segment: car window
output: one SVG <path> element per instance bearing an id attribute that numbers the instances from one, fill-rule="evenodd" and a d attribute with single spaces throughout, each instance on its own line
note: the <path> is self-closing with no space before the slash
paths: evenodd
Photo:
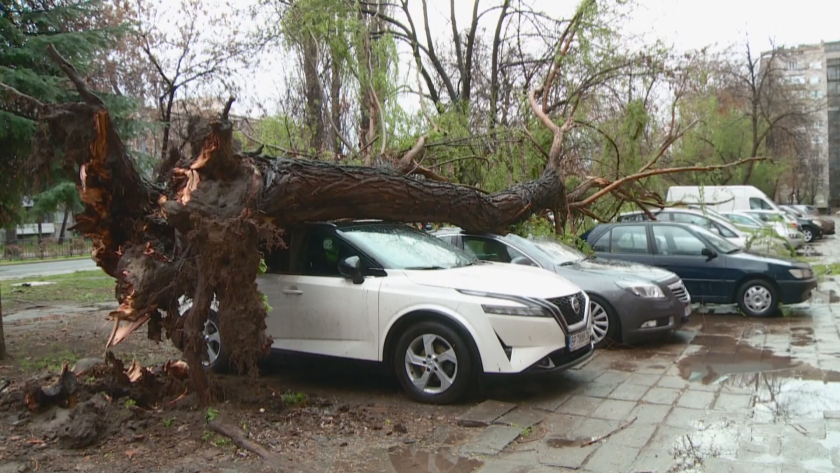
<path id="1" fill-rule="evenodd" d="M 760 210 L 775 210 L 765 199 L 754 197 L 749 198 L 750 208 Z"/>
<path id="2" fill-rule="evenodd" d="M 298 274 L 313 276 L 342 277 L 338 269 L 338 262 L 342 259 L 352 256 L 361 256 L 358 252 L 336 236 L 322 231 L 312 231 L 307 234 L 303 243 L 304 253 L 298 264 Z"/>
<path id="3" fill-rule="evenodd" d="M 620 222 L 629 222 L 644 221 L 649 220 L 646 214 L 641 212 L 635 213 L 630 214 L 620 215 L 616 220 Z"/>
<path id="4" fill-rule="evenodd" d="M 753 228 L 758 228 L 757 223 L 753 220 L 747 217 L 741 215 L 733 214 L 726 216 L 733 222 L 737 224 Z"/>
<path id="5" fill-rule="evenodd" d="M 683 223 L 688 223 L 698 225 L 706 228 L 710 228 L 711 224 L 710 220 L 703 216 L 692 214 L 677 212 L 673 212 L 673 221 Z"/>
<path id="6" fill-rule="evenodd" d="M 657 254 L 669 256 L 702 256 L 702 251 L 706 246 L 700 239 L 684 228 L 668 226 L 654 226 L 653 231 L 655 239 Z"/>
<path id="7" fill-rule="evenodd" d="M 291 253 L 289 247 L 292 240 L 292 232 L 286 231 L 283 235 L 283 240 L 277 246 L 270 248 L 263 246 L 259 247 L 267 267 L 266 273 L 286 274 L 290 272 L 290 261 Z"/>
<path id="8" fill-rule="evenodd" d="M 598 252 L 610 252 L 610 244 L 611 230 L 607 230 L 605 233 L 591 244 L 593 251 Z"/>
<path id="9" fill-rule="evenodd" d="M 464 249 L 480 260 L 509 263 L 515 258 L 524 256 L 524 254 L 513 248 L 497 240 L 493 239 L 474 237 L 463 237 Z"/>
<path id="10" fill-rule="evenodd" d="M 610 251 L 613 253 L 648 254 L 647 240 L 645 226 L 625 226 L 615 227 L 612 229 Z"/>
<path id="11" fill-rule="evenodd" d="M 381 224 L 383 225 L 364 225 L 342 228 L 339 233 L 350 242 L 370 256 L 385 269 L 431 270 L 436 269 L 446 269 L 471 265 L 476 263 L 476 258 L 471 254 L 426 233 L 417 230 L 405 225 Z"/>

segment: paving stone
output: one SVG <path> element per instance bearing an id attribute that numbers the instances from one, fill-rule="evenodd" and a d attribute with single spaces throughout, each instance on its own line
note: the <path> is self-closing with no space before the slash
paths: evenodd
<path id="1" fill-rule="evenodd" d="M 577 469 L 581 467 L 583 464 L 592 453 L 598 450 L 599 445 L 595 444 L 584 447 L 552 448 L 548 447 L 540 454 L 539 462 L 544 465 L 554 467 Z"/>
<path id="2" fill-rule="evenodd" d="M 660 425 L 653 437 L 648 444 L 648 448 L 662 451 L 671 452 L 677 440 L 687 433 L 684 428 L 680 428 L 664 425 Z"/>
<path id="3" fill-rule="evenodd" d="M 461 453 L 464 455 L 496 455 L 517 438 L 520 434 L 522 429 L 514 427 L 495 425 L 487 426 L 475 439 L 461 447 Z"/>
<path id="4" fill-rule="evenodd" d="M 648 386 L 637 385 L 628 383 L 623 383 L 610 393 L 609 398 L 614 399 L 630 401 L 639 401 L 649 388 Z"/>
<path id="5" fill-rule="evenodd" d="M 740 473 L 745 470 L 736 470 L 736 463 L 731 460 L 714 457 L 705 457 L 703 460 L 703 467 L 705 471 L 717 473 Z M 751 468 L 745 471 L 752 473 L 752 469 Z"/>
<path id="6" fill-rule="evenodd" d="M 492 424 L 495 420 L 517 407 L 512 403 L 506 403 L 492 400 L 488 400 L 472 408 L 456 419 L 458 425 L 469 427 L 482 427 Z"/>
<path id="7" fill-rule="evenodd" d="M 582 387 L 576 394 L 580 395 L 601 398 L 605 398 L 619 385 L 617 384 L 609 383 L 611 384 L 601 383 L 596 381 Z"/>
<path id="8" fill-rule="evenodd" d="M 688 382 L 680 377 L 676 376 L 664 376 L 658 381 L 657 386 L 665 388 L 678 389 L 684 389 L 688 386 Z"/>
<path id="9" fill-rule="evenodd" d="M 639 449 L 625 446 L 616 445 L 602 448 L 595 452 L 586 463 L 585 468 L 590 471 L 598 473 L 611 473 L 625 471 L 627 470 L 639 454 Z"/>
<path id="10" fill-rule="evenodd" d="M 655 374 L 664 374 L 674 363 L 674 357 L 666 357 L 657 355 L 643 361 L 636 371 L 636 373 Z"/>
<path id="11" fill-rule="evenodd" d="M 628 379 L 631 375 L 631 373 L 620 371 L 607 370 L 602 375 L 595 379 L 595 382 L 609 384 L 618 384 Z"/>
<path id="12" fill-rule="evenodd" d="M 599 398 L 584 396 L 574 396 L 559 407 L 555 412 L 586 416 L 591 414 L 603 400 Z"/>
<path id="13" fill-rule="evenodd" d="M 601 419 L 590 418 L 583 422 L 574 432 L 574 438 L 586 439 L 587 440 L 604 436 L 618 428 L 623 423 L 618 421 Z"/>
<path id="14" fill-rule="evenodd" d="M 642 399 L 642 401 L 652 404 L 672 405 L 679 396 L 680 392 L 679 390 L 659 387 L 652 387 L 645 395 Z"/>
<path id="15" fill-rule="evenodd" d="M 824 421 L 798 421 L 792 426 L 801 434 L 807 437 L 822 440 L 826 438 L 826 425 Z"/>
<path id="16" fill-rule="evenodd" d="M 717 383 L 705 384 L 700 383 L 696 382 L 691 382 L 688 388 L 692 391 L 710 392 L 715 393 L 721 391 L 722 385 Z"/>
<path id="17" fill-rule="evenodd" d="M 626 401 L 607 399 L 600 404 L 591 415 L 591 417 L 612 420 L 620 420 L 625 419 L 636 405 L 636 403 L 631 401 Z"/>
<path id="18" fill-rule="evenodd" d="M 698 409 L 708 408 L 713 402 L 715 397 L 714 393 L 689 390 L 682 394 L 677 404 L 678 406 L 683 407 Z"/>
<path id="19" fill-rule="evenodd" d="M 824 411 L 824 419 L 840 420 L 840 411 Z"/>
<path id="20" fill-rule="evenodd" d="M 627 381 L 627 383 L 646 386 L 652 386 L 660 379 L 660 375 L 640 373 L 634 373 Z"/>
<path id="21" fill-rule="evenodd" d="M 518 427 L 524 429 L 532 426 L 542 421 L 548 414 L 547 412 L 540 410 L 527 407 L 520 407 L 509 412 L 494 422 L 497 424 L 508 425 Z"/>
<path id="22" fill-rule="evenodd" d="M 817 440 L 808 438 L 800 435 L 796 436 L 790 435 L 782 438 L 782 443 L 781 456 L 786 460 L 791 462 L 812 461 L 820 459 L 830 459 L 830 451 L 821 445 Z"/>
<path id="23" fill-rule="evenodd" d="M 606 445 L 618 445 L 628 447 L 641 448 L 645 446 L 652 437 L 656 430 L 656 426 L 651 424 L 637 424 L 638 418 L 633 424 L 621 431 L 610 436 L 605 442 Z"/>
<path id="24" fill-rule="evenodd" d="M 646 448 L 642 450 L 628 471 L 635 472 L 639 472 L 662 473 L 669 472 L 675 463 L 673 456 L 670 452 Z"/>
<path id="25" fill-rule="evenodd" d="M 665 421 L 665 424 L 674 427 L 688 428 L 694 426 L 698 421 L 702 421 L 707 413 L 703 410 L 685 408 L 681 407 L 674 407 L 673 409 Z"/>
<path id="26" fill-rule="evenodd" d="M 768 438 L 758 442 L 751 440 L 741 440 L 736 456 L 739 460 L 748 461 L 752 461 L 760 458 L 775 457 L 779 455 L 781 451 L 781 438 Z"/>
<path id="27" fill-rule="evenodd" d="M 628 415 L 628 419 L 637 418 L 634 424 L 658 424 L 664 421 L 664 420 L 672 408 L 670 406 L 660 405 L 654 405 L 640 404 Z"/>
<path id="28" fill-rule="evenodd" d="M 739 394 L 721 393 L 718 397 L 714 404 L 714 409 L 730 412 L 741 412 L 751 407 L 752 403 L 752 395 Z"/>
<path id="29" fill-rule="evenodd" d="M 573 438 L 572 434 L 587 418 L 587 417 L 565 414 L 549 414 L 540 425 L 546 429 L 549 435 L 558 435 L 567 438 Z"/>
<path id="30" fill-rule="evenodd" d="M 477 473 L 531 473 L 533 470 L 533 461 L 512 461 L 505 459 L 492 459 L 486 463 L 479 469 Z"/>
<path id="31" fill-rule="evenodd" d="M 542 399 L 527 402 L 526 405 L 533 408 L 544 410 L 548 412 L 554 412 L 561 405 L 573 396 L 573 393 L 569 392 L 564 392 L 564 393 Z"/>

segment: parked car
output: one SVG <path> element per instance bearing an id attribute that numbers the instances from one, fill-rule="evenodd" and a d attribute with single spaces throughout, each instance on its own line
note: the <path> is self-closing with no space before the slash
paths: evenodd
<path id="1" fill-rule="evenodd" d="M 799 231 L 798 224 L 795 219 L 782 211 L 762 210 L 749 210 L 745 211 L 736 211 L 738 213 L 750 216 L 759 220 L 773 227 L 777 234 L 785 235 L 791 245 L 794 249 L 798 249 L 805 244 L 804 235 Z"/>
<path id="2" fill-rule="evenodd" d="M 785 210 L 791 212 L 798 218 L 809 219 L 819 226 L 820 232 L 824 235 L 831 235 L 835 234 L 835 224 L 833 220 L 829 218 L 825 218 L 821 217 L 814 207 L 801 205 L 788 205 L 784 206 L 779 206 Z M 808 210 L 809 207 L 815 211 Z"/>
<path id="3" fill-rule="evenodd" d="M 823 237 L 822 224 L 819 220 L 808 218 L 795 209 L 784 205 L 779 207 L 787 214 L 795 219 L 799 229 L 802 233 L 807 244 Z"/>
<path id="4" fill-rule="evenodd" d="M 818 283 L 809 264 L 790 259 L 764 256 L 746 251 L 702 227 L 671 222 L 603 223 L 583 235 L 598 256 L 661 267 L 677 274 L 684 282 L 693 300 L 708 303 L 726 304 L 736 302 L 745 314 L 753 316 L 766 316 L 775 313 L 779 303 L 790 304 L 807 300 Z"/>
<path id="5" fill-rule="evenodd" d="M 608 260 L 586 255 L 579 250 L 550 239 L 526 239 L 516 235 L 471 234 L 463 232 L 456 228 L 445 228 L 433 233 L 438 237 L 482 260 L 535 266 L 546 269 L 573 281 L 586 292 L 590 301 L 590 311 L 593 321 L 593 342 L 597 345 L 606 345 L 610 343 L 629 343 L 658 336 L 677 329 L 688 321 L 691 312 L 690 297 L 682 281 L 674 273 L 650 266 Z"/>
<path id="6" fill-rule="evenodd" d="M 717 216 L 711 212 L 705 212 L 699 209 L 683 208 L 676 207 L 650 211 L 652 214 L 657 217 L 658 221 L 670 221 L 694 224 L 704 227 L 713 232 L 739 246 L 745 247 L 748 236 L 725 218 Z M 642 221 L 651 220 L 646 213 L 642 211 L 632 211 L 620 214 L 615 220 L 619 222 Z"/>
<path id="7" fill-rule="evenodd" d="M 318 223 L 291 229 L 285 238 L 288 247 L 265 254 L 268 273 L 257 278 L 258 286 L 273 309 L 266 318 L 267 334 L 273 338 L 272 350 L 285 353 L 334 357 L 373 362 L 395 374 L 406 392 L 418 402 L 447 403 L 458 400 L 481 374 L 544 373 L 567 369 L 587 360 L 593 352 L 588 296 L 577 286 L 561 276 L 537 268 L 479 262 L 474 256 L 407 225 L 372 222 L 354 222 L 340 224 Z M 226 369 L 228 357 L 214 311 L 208 322 L 208 365 L 214 369 Z"/>
<path id="8" fill-rule="evenodd" d="M 700 204 L 717 211 L 758 210 L 765 210 L 780 211 L 777 205 L 769 197 L 756 187 L 752 186 L 736 185 L 738 186 L 673 186 L 668 189 L 666 200 L 671 203 Z"/>

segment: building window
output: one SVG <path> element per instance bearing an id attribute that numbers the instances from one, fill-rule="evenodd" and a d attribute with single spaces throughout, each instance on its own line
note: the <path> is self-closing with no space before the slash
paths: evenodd
<path id="1" fill-rule="evenodd" d="M 810 91 L 810 97 L 814 99 L 819 99 L 823 98 L 823 91 L 819 90 L 814 90 Z"/>
<path id="2" fill-rule="evenodd" d="M 827 77 L 829 81 L 840 80 L 840 66 L 832 66 L 827 69 Z"/>
<path id="3" fill-rule="evenodd" d="M 819 145 L 823 143 L 824 142 L 824 138 L 821 136 L 812 136 L 811 139 L 813 145 Z"/>
<path id="4" fill-rule="evenodd" d="M 787 69 L 790 70 L 797 70 L 798 68 L 798 63 L 795 61 L 791 61 L 787 62 Z"/>
<path id="5" fill-rule="evenodd" d="M 815 85 L 819 84 L 820 82 L 820 76 L 815 75 L 810 77 L 810 84 Z"/>
<path id="6" fill-rule="evenodd" d="M 811 62 L 809 66 L 810 69 L 818 70 L 822 69 L 822 65 L 821 61 L 814 61 L 816 62 Z"/>
<path id="7" fill-rule="evenodd" d="M 806 82 L 805 76 L 799 75 L 795 75 L 797 76 L 790 76 L 788 79 L 791 84 L 805 84 Z"/>
<path id="8" fill-rule="evenodd" d="M 836 94 L 840 94 L 840 82 L 830 82 L 827 84 L 828 88 L 828 94 L 834 95 Z"/>

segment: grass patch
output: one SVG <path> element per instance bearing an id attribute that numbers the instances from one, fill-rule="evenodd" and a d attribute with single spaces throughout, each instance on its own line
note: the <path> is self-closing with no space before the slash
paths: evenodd
<path id="1" fill-rule="evenodd" d="M 0 260 L 0 266 L 29 264 L 38 263 L 59 261 L 72 260 L 78 260 L 89 259 L 91 255 L 87 255 L 69 256 L 49 257 L 42 259 L 37 258 L 33 258 L 22 260 Z"/>
<path id="2" fill-rule="evenodd" d="M 30 302 L 67 301 L 71 301 L 83 303 L 110 301 L 114 299 L 114 280 L 100 269 L 50 276 L 30 277 L 10 280 L 0 281 L 0 289 L 5 299 Z M 56 282 L 52 285 L 24 287 L 13 287 L 14 284 L 38 281 Z"/>
<path id="3" fill-rule="evenodd" d="M 815 274 L 819 278 L 823 278 L 829 275 L 840 275 L 840 263 L 832 263 L 830 264 L 812 264 L 812 268 Z"/>
<path id="4" fill-rule="evenodd" d="M 307 395 L 303 393 L 298 393 L 290 391 L 286 391 L 282 397 L 283 404 L 287 406 L 293 406 L 297 404 L 305 403 L 308 399 Z"/>
<path id="5" fill-rule="evenodd" d="M 22 371 L 29 371 L 36 372 L 44 371 L 56 373 L 61 371 L 62 367 L 65 362 L 69 362 L 71 366 L 78 360 L 77 355 L 67 350 L 63 350 L 43 357 L 25 357 L 20 359 L 18 364 Z"/>

